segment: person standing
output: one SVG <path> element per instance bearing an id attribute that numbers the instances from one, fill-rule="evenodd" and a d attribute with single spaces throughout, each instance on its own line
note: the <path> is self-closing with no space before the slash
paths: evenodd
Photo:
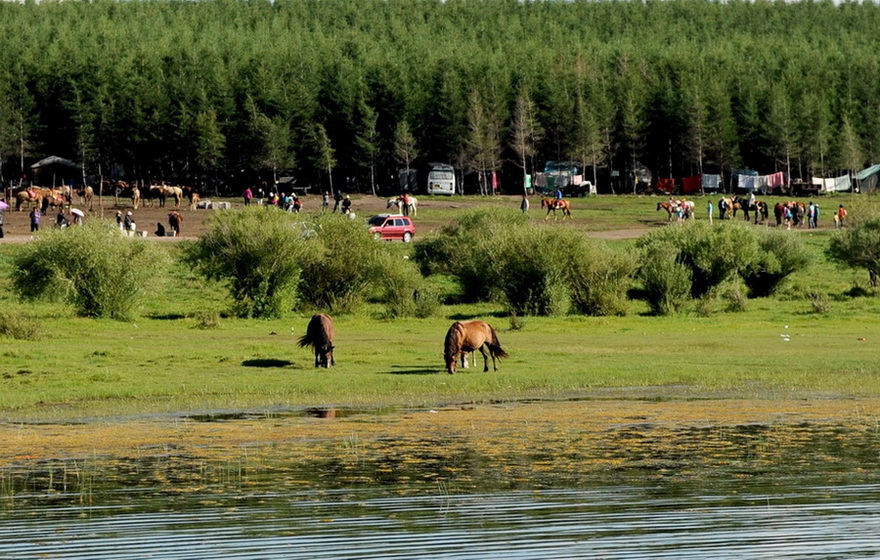
<path id="1" fill-rule="evenodd" d="M 244 206 L 249 206 L 253 197 L 253 193 L 250 187 L 246 187 L 243 193 Z"/>
<path id="2" fill-rule="evenodd" d="M 341 213 L 347 215 L 350 211 L 352 202 L 349 195 L 345 195 L 342 201 L 341 208 Z"/>
<path id="3" fill-rule="evenodd" d="M 42 214 L 39 208 L 35 207 L 29 214 L 30 222 L 30 229 L 31 233 L 39 231 Z"/>
<path id="4" fill-rule="evenodd" d="M 329 192 L 325 191 L 322 196 L 322 212 L 326 212 L 328 210 L 329 206 L 330 196 Z"/>
<path id="5" fill-rule="evenodd" d="M 812 201 L 810 201 L 807 209 L 808 225 L 808 229 L 816 229 L 815 220 L 815 207 Z"/>
<path id="6" fill-rule="evenodd" d="M 713 202 L 709 199 L 707 206 L 707 209 L 708 219 L 711 226 L 713 223 L 713 217 L 714 209 Z"/>
<path id="7" fill-rule="evenodd" d="M 837 228 L 843 228 L 845 220 L 847 216 L 847 212 L 844 206 L 841 203 L 837 211 L 835 226 Z"/>
<path id="8" fill-rule="evenodd" d="M 530 205 L 528 198 L 526 194 L 522 194 L 522 200 L 520 204 L 520 208 L 522 213 L 524 214 L 528 212 Z"/>
<path id="9" fill-rule="evenodd" d="M 0 239 L 4 238 L 5 237 L 4 224 L 4 218 L 5 212 L 4 210 L 0 210 Z M 5 200 L 2 201 L 5 202 Z"/>

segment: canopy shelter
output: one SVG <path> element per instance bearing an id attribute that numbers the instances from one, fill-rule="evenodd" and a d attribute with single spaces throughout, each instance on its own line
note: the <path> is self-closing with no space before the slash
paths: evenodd
<path id="1" fill-rule="evenodd" d="M 35 177 L 44 178 L 51 178 L 53 187 L 59 179 L 62 181 L 67 178 L 74 178 L 81 179 L 82 175 L 82 167 L 74 162 L 70 160 L 57 156 L 49 156 L 31 165 L 31 168 L 34 172 Z"/>
<path id="2" fill-rule="evenodd" d="M 858 183 L 862 192 L 869 191 L 874 191 L 880 189 L 880 164 L 877 164 L 860 171 L 852 176 Z"/>

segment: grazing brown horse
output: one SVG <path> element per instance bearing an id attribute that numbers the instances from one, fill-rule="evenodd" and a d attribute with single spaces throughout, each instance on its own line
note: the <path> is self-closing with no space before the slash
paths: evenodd
<path id="1" fill-rule="evenodd" d="M 460 356 L 463 360 L 465 354 L 479 350 L 484 359 L 484 372 L 489 371 L 487 349 L 492 358 L 494 371 L 498 369 L 496 359 L 509 357 L 507 353 L 502 349 L 496 333 L 490 325 L 480 320 L 457 322 L 453 323 L 446 334 L 444 349 L 444 355 L 447 371 L 453 375 L 457 369 L 457 361 Z"/>
<path id="2" fill-rule="evenodd" d="M 313 346 L 315 355 L 315 367 L 321 367 L 328 368 L 335 363 L 333 352 L 334 325 L 331 316 L 324 314 L 317 314 L 312 317 L 307 327 L 306 334 L 299 339 L 298 344 L 300 347 Z"/>
<path id="3" fill-rule="evenodd" d="M 572 220 L 571 207 L 571 202 L 563 199 L 543 198 L 541 204 L 542 209 L 546 207 L 547 209 L 547 214 L 545 217 L 545 221 L 549 216 L 552 210 L 555 219 L 557 218 L 556 214 L 556 210 L 561 210 L 563 215 L 563 220 L 567 217 Z"/>

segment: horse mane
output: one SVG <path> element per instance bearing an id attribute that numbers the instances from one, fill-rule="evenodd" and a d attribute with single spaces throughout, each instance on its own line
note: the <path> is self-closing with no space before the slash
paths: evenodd
<path id="1" fill-rule="evenodd" d="M 461 350 L 461 342 L 464 336 L 464 327 L 461 322 L 456 321 L 449 329 L 446 336 L 444 346 L 444 355 L 446 358 L 453 356 Z"/>

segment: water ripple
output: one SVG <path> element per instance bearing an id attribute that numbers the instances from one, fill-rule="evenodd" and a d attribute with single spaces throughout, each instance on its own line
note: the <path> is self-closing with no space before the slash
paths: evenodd
<path id="1" fill-rule="evenodd" d="M 721 558 L 836 559 L 875 556 L 880 550 L 880 486 L 861 485 L 848 487 L 787 489 L 783 494 L 692 494 L 670 497 L 653 487 L 627 487 L 561 491 L 339 499 L 343 496 L 260 494 L 243 501 L 240 496 L 210 497 L 214 505 L 200 505 L 206 497 L 194 496 L 163 511 L 140 512 L 135 503 L 101 507 L 30 507 L 0 513 L 0 559 L 78 558 L 83 560 L 172 559 L 243 559 L 247 558 L 324 559 L 381 558 L 391 560 L 431 557 L 459 560 L 601 558 L 609 559 L 664 558 L 689 559 Z"/>

